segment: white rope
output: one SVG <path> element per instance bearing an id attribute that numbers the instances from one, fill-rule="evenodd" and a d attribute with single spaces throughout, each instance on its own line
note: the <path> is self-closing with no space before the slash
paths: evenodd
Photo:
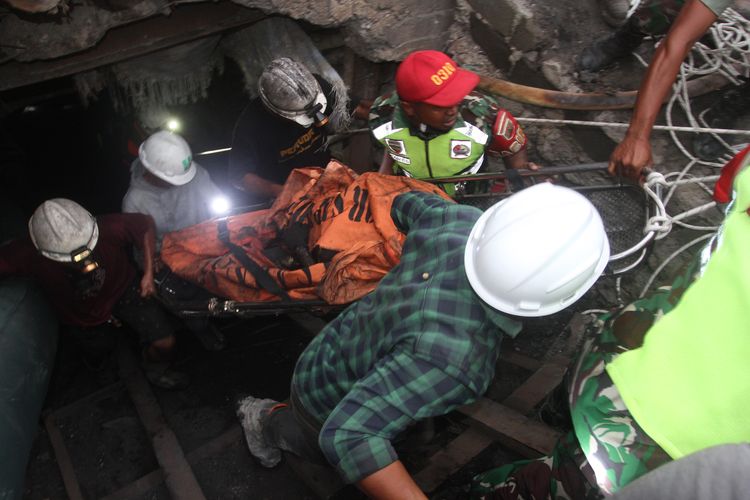
<path id="1" fill-rule="evenodd" d="M 579 314 L 584 315 L 588 315 L 597 316 L 601 314 L 606 314 L 612 312 L 610 310 L 602 309 L 589 309 L 584 311 L 583 311 Z"/>
<path id="2" fill-rule="evenodd" d="M 655 270 L 638 296 L 643 297 L 665 266 L 686 249 L 713 236 L 718 226 L 699 226 L 683 222 L 687 218 L 714 208 L 717 203 L 710 201 L 675 215 L 668 214 L 666 207 L 678 187 L 688 184 L 696 185 L 708 195 L 712 195 L 712 190 L 704 183 L 717 181 L 718 175 L 695 176 L 689 171 L 697 165 L 718 168 L 744 145 L 732 145 L 718 135 L 750 136 L 750 130 L 725 129 L 707 127 L 703 115 L 695 117 L 692 111 L 686 83 L 689 78 L 719 72 L 735 85 L 740 83 L 739 76 L 750 77 L 750 22 L 732 9 L 727 9 L 720 19 L 709 30 L 714 45 L 713 49 L 698 42 L 681 68 L 666 108 L 667 125 L 655 125 L 652 129 L 668 131 L 676 146 L 687 160 L 687 165 L 678 172 L 669 172 L 666 176 L 654 171 L 649 175 L 643 187 L 655 207 L 655 215 L 649 218 L 644 228 L 645 236 L 639 243 L 629 249 L 611 257 L 609 261 L 615 261 L 643 249 L 652 239 L 657 240 L 666 237 L 675 225 L 692 230 L 711 231 L 684 245 L 667 257 Z M 677 132 L 686 132 L 694 134 L 710 134 L 728 151 L 714 162 L 701 160 L 691 153 L 677 136 Z M 611 128 L 629 128 L 629 123 L 521 117 L 516 117 L 519 122 Z M 673 113 L 680 108 L 690 126 L 674 126 Z M 628 18 L 638 7 L 641 0 L 631 0 Z M 669 188 L 662 200 L 661 193 L 664 188 Z M 637 56 L 645 67 L 646 62 Z"/>
<path id="3" fill-rule="evenodd" d="M 629 128 L 629 123 L 596 121 L 555 119 L 524 117 L 516 117 L 516 120 L 521 123 L 540 123 L 566 125 L 571 125 L 588 126 L 606 128 Z M 652 129 L 658 130 L 682 132 L 742 135 L 750 136 L 750 130 L 738 129 L 709 128 L 707 127 L 690 127 L 667 125 L 655 125 Z"/>
<path id="4" fill-rule="evenodd" d="M 675 251 L 660 264 L 651 276 L 637 298 L 642 298 L 651 286 L 656 277 L 667 264 L 683 251 L 700 242 L 713 237 L 713 232 L 708 234 L 705 234 L 687 243 Z"/>

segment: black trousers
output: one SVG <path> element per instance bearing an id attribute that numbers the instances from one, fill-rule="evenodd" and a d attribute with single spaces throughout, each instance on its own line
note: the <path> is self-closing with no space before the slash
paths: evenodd
<path id="1" fill-rule="evenodd" d="M 292 389 L 288 402 L 288 406 L 273 411 L 266 420 L 263 426 L 263 435 L 268 444 L 294 454 L 306 461 L 321 465 L 329 465 L 319 447 L 318 440 L 321 424 L 307 412 Z"/>

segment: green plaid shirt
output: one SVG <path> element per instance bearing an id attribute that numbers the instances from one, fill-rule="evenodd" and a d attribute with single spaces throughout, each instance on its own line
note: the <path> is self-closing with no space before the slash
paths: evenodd
<path id="1" fill-rule="evenodd" d="M 398 460 L 390 441 L 417 420 L 448 413 L 457 407 L 473 402 L 485 392 L 492 379 L 503 333 L 514 336 L 520 329 L 520 324 L 484 304 L 472 290 L 464 271 L 464 248 L 472 227 L 482 212 L 476 208 L 455 204 L 435 195 L 413 192 L 400 195 L 394 200 L 391 215 L 398 228 L 407 234 L 400 263 L 383 278 L 375 291 L 352 305 L 322 330 L 302 354 L 296 366 L 292 384 L 305 409 L 322 423 L 319 443 L 325 456 L 347 482 L 355 482 Z"/>

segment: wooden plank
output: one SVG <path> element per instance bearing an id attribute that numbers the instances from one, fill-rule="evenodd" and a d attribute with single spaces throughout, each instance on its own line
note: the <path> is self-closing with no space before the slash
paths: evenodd
<path id="1" fill-rule="evenodd" d="M 586 318 L 576 312 L 564 330 L 568 331 L 569 335 L 561 349 L 554 343 L 544 358 L 549 360 L 537 368 L 533 375 L 528 379 L 503 401 L 503 404 L 524 414 L 530 411 L 561 383 L 565 373 L 577 349 L 580 340 L 585 332 Z"/>
<path id="2" fill-rule="evenodd" d="M 165 481 L 172 497 L 176 500 L 205 500 L 205 496 L 186 459 L 176 436 L 166 422 L 156 399 L 150 387 L 133 354 L 123 341 L 118 348 L 118 359 L 120 370 L 120 376 L 124 383 L 133 402 L 140 419 L 151 439 L 153 448 L 158 462 L 164 473 Z"/>
<path id="3" fill-rule="evenodd" d="M 538 360 L 513 351 L 507 352 L 501 352 L 500 358 L 503 360 L 520 367 L 532 371 L 539 369 L 543 363 Z"/>
<path id="4" fill-rule="evenodd" d="M 487 447 L 494 440 L 500 442 L 503 446 L 528 458 L 534 458 L 551 452 L 560 434 L 545 425 L 529 419 L 519 412 L 488 399 L 484 398 L 474 404 L 460 408 L 459 412 L 466 415 L 472 419 L 473 425 L 467 429 L 452 441 L 442 450 L 434 454 L 429 460 L 428 464 L 413 477 L 424 491 L 431 492 Z"/>
<path id="5" fill-rule="evenodd" d="M 204 37 L 232 28 L 252 23 L 264 18 L 265 14 L 259 11 L 228 2 L 211 2 L 203 4 L 185 5 L 174 8 L 169 16 L 156 16 L 109 30 L 95 47 L 67 56 L 46 61 L 26 62 L 10 62 L 0 66 L 0 91 L 6 90 L 89 70 Z"/>
<path id="6" fill-rule="evenodd" d="M 77 411 L 85 405 L 93 404 L 99 401 L 110 397 L 114 397 L 116 392 L 122 390 L 124 386 L 121 381 L 117 381 L 85 396 L 71 403 L 61 407 L 53 411 L 56 418 L 66 417 Z"/>
<path id="7" fill-rule="evenodd" d="M 481 427 L 475 426 L 467 429 L 449 443 L 444 449 L 437 452 L 431 456 L 426 466 L 421 469 L 414 477 L 417 482 L 424 491 L 431 492 L 441 484 L 451 475 L 460 469 L 488 446 L 496 435 Z M 542 366 L 541 362 L 535 359 L 513 351 L 501 353 L 502 360 L 528 370 L 537 370 Z M 534 451 L 526 447 L 521 447 L 514 442 L 507 442 L 503 443 L 526 456 L 533 455 Z"/>
<path id="8" fill-rule="evenodd" d="M 48 414 L 44 421 L 46 429 L 55 454 L 55 457 L 63 479 L 65 490 L 70 500 L 84 500 L 80 487 L 70 456 L 65 445 L 64 440 L 58 426 L 56 424 L 55 419 L 53 414 Z"/>
<path id="9" fill-rule="evenodd" d="M 551 392 L 561 381 L 567 369 L 567 365 L 561 365 L 554 363 L 544 365 L 540 368 L 520 386 L 504 400 L 503 404 L 523 414 L 527 413 L 531 410 Z"/>
<path id="10" fill-rule="evenodd" d="M 531 420 L 519 412 L 483 397 L 473 404 L 459 408 L 459 412 L 469 417 L 495 434 L 519 445 L 518 449 L 526 455 L 534 456 L 538 454 L 546 455 L 551 452 L 560 434 L 547 426 L 535 421 Z M 533 451 L 533 453 L 524 452 L 524 449 Z"/>
<path id="11" fill-rule="evenodd" d="M 110 494 L 100 498 L 99 500 L 129 500 L 143 497 L 148 492 L 159 485 L 164 481 L 164 474 L 160 468 L 147 474 L 130 483 L 122 488 Z"/>
<path id="12" fill-rule="evenodd" d="M 492 436 L 484 430 L 476 427 L 470 427 L 454 439 L 443 449 L 434 454 L 429 460 L 429 464 L 412 477 L 424 492 L 432 492 L 448 477 L 462 467 L 487 447 L 491 440 Z"/>
<path id="13" fill-rule="evenodd" d="M 243 442 L 242 430 L 238 423 L 222 434 L 197 448 L 186 455 L 187 460 L 190 464 L 194 464 L 204 459 L 214 455 L 220 452 L 239 441 Z M 141 497 L 164 481 L 164 474 L 160 469 L 151 472 L 132 482 L 120 489 L 106 496 L 101 498 L 101 500 L 128 500 Z"/>

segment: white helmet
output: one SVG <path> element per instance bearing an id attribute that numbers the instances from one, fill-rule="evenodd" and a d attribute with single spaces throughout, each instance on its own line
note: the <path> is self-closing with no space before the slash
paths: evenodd
<path id="1" fill-rule="evenodd" d="M 318 82 L 309 70 L 301 64 L 291 59 L 285 57 L 276 59 L 270 62 L 261 75 L 258 81 L 259 93 L 262 101 L 268 109 L 280 116 L 292 120 L 305 127 L 310 127 L 315 121 L 315 111 L 326 112 L 327 101 Z"/>
<path id="2" fill-rule="evenodd" d="M 574 190 L 547 183 L 542 183 L 526 189 L 492 206 L 481 216 L 472 229 L 465 251 L 465 270 L 471 286 L 481 299 L 496 309 L 513 315 L 531 317 L 542 316 L 558 312 L 576 301 L 593 285 L 607 264 L 609 256 L 609 243 L 600 215 L 590 201 Z"/>
<path id="3" fill-rule="evenodd" d="M 185 140 L 180 136 L 172 132 L 162 130 L 151 135 L 139 146 L 139 158 L 144 167 L 152 174 L 172 185 L 182 185 L 191 181 L 196 174 L 196 170 L 193 165 L 191 149 Z"/>
<path id="4" fill-rule="evenodd" d="M 78 256 L 87 257 L 97 244 L 99 232 L 95 218 L 86 210 L 78 204 L 70 200 L 62 198 L 55 198 L 44 202 L 37 208 L 29 221 L 29 232 L 33 243 L 43 256 L 59 262 L 76 262 Z"/>

